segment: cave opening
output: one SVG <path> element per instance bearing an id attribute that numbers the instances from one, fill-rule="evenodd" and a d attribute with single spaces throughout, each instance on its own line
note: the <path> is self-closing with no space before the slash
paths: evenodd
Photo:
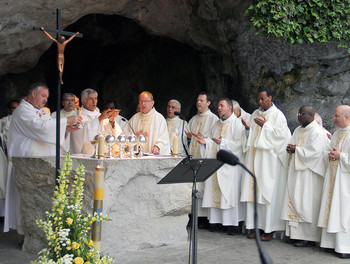
<path id="1" fill-rule="evenodd" d="M 98 107 L 102 110 L 104 101 L 111 100 L 116 102 L 118 108 L 122 110 L 121 115 L 129 118 L 134 114 L 138 101 L 138 94 L 145 90 L 150 91 L 155 96 L 155 107 L 162 114 L 166 114 L 166 105 L 169 100 L 175 98 L 183 104 L 183 113 L 190 118 L 195 112 L 195 103 L 197 95 L 201 90 L 206 90 L 206 81 L 203 72 L 203 62 L 201 58 L 202 51 L 167 37 L 151 35 L 133 20 L 116 15 L 90 14 L 81 18 L 75 23 L 68 26 L 63 30 L 75 32 L 79 31 L 84 34 L 84 38 L 75 38 L 67 44 L 65 51 L 65 60 L 63 78 L 62 93 L 71 92 L 80 97 L 80 92 L 86 88 L 92 88 L 98 91 L 99 97 Z M 20 95 L 24 96 L 30 85 L 35 82 L 42 82 L 48 85 L 50 92 L 48 107 L 54 112 L 56 108 L 57 66 L 57 47 L 54 42 L 47 51 L 43 54 L 34 68 L 24 73 L 7 75 L 6 79 L 20 88 Z M 47 38 L 42 31 L 42 35 L 37 37 Z"/>

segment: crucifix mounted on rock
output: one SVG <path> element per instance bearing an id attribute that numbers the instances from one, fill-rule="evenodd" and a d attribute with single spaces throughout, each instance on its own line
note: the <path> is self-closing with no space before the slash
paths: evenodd
<path id="1" fill-rule="evenodd" d="M 72 40 L 75 36 L 79 34 L 79 32 L 76 33 L 67 40 L 66 40 L 64 36 L 62 36 L 58 37 L 58 40 L 57 40 L 50 35 L 43 27 L 40 27 L 43 32 L 51 39 L 57 44 L 57 57 L 58 69 L 59 73 L 60 83 L 63 84 L 62 75 L 63 75 L 64 59 L 64 51 L 66 44 Z"/>
<path id="2" fill-rule="evenodd" d="M 56 179 L 59 175 L 60 163 L 60 116 L 61 94 L 61 84 L 63 84 L 62 75 L 63 75 L 64 57 L 64 52 L 66 44 L 71 41 L 75 37 L 81 37 L 84 35 L 77 33 L 65 31 L 61 30 L 61 10 L 57 8 L 56 13 L 57 14 L 56 19 L 57 25 L 56 30 L 52 29 L 44 29 L 44 27 L 35 27 L 32 29 L 39 31 L 44 31 L 47 36 L 54 41 L 57 45 L 57 57 L 58 71 L 57 92 L 56 125 Z M 51 36 L 48 32 L 57 34 L 56 39 Z M 62 35 L 71 36 L 67 41 L 64 36 L 60 36 Z"/>
<path id="3" fill-rule="evenodd" d="M 36 30 L 41 30 L 52 40 L 57 44 L 57 63 L 59 73 L 60 83 L 63 84 L 62 75 L 63 75 L 64 59 L 64 52 L 66 44 L 71 41 L 74 37 L 82 37 L 83 35 L 78 32 L 76 33 L 61 30 L 61 14 L 60 9 L 57 9 L 57 30 L 47 29 L 45 31 L 44 27 L 36 28 L 38 27 L 33 28 Z M 57 35 L 57 39 L 51 36 L 48 32 L 56 33 Z M 63 35 L 71 36 L 70 38 L 66 40 L 66 39 Z"/>

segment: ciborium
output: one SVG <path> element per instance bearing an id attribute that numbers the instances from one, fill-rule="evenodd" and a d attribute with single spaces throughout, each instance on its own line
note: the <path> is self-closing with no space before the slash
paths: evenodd
<path id="1" fill-rule="evenodd" d="M 115 137 L 112 135 L 108 135 L 105 137 L 105 141 L 108 146 L 108 156 L 107 154 L 106 158 L 110 158 L 114 157 L 112 155 L 112 149 L 111 151 L 112 147 L 111 147 L 115 142 Z"/>
<path id="2" fill-rule="evenodd" d="M 124 154 L 124 146 L 127 140 L 125 136 L 126 135 L 122 135 L 122 134 L 117 137 L 117 141 L 119 145 L 120 149 L 119 150 L 119 158 L 123 158 Z"/>
<path id="3" fill-rule="evenodd" d="M 98 139 L 99 135 L 96 135 L 90 142 L 94 147 L 94 152 L 92 156 L 91 157 L 91 158 L 95 158 L 99 157 L 97 155 L 97 149 Z"/>
<path id="4" fill-rule="evenodd" d="M 137 137 L 134 135 L 128 137 L 128 141 L 130 146 L 130 156 L 131 158 L 134 157 L 134 148 L 137 143 Z"/>

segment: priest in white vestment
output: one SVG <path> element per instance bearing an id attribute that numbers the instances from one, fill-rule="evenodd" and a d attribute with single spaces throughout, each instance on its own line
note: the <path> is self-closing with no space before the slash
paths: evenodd
<path id="1" fill-rule="evenodd" d="M 8 134 L 11 121 L 12 115 L 14 111 L 19 105 L 20 102 L 17 100 L 12 100 L 7 103 L 7 111 L 8 115 L 0 119 L 0 140 L 1 144 L 0 149 L 0 217 L 3 217 L 5 213 L 5 198 L 7 178 L 7 172 L 8 162 L 6 154 L 7 154 L 7 148 Z"/>
<path id="2" fill-rule="evenodd" d="M 12 115 L 15 110 L 19 105 L 20 102 L 17 100 L 12 100 L 7 103 L 7 111 L 8 115 L 0 119 L 0 136 L 1 146 L 6 153 L 6 151 L 8 138 L 8 134 L 10 126 Z"/>
<path id="3" fill-rule="evenodd" d="M 233 166 L 225 164 L 215 173 L 205 181 L 205 186 L 202 207 L 209 208 L 208 220 L 212 224 L 221 224 L 225 226 L 238 226 L 240 222 L 245 220 L 246 208 L 245 203 L 240 202 L 242 168 L 239 166 Z M 241 142 L 244 136 L 244 127 L 239 119 L 233 114 L 232 107 L 232 101 L 227 98 L 219 99 L 218 107 L 218 111 L 220 119 L 214 125 L 208 138 L 197 136 L 195 138 L 200 145 L 201 156 L 205 158 L 216 158 L 217 152 L 221 149 L 231 152 L 241 160 L 243 156 L 243 151 Z"/>
<path id="4" fill-rule="evenodd" d="M 63 107 L 60 111 L 60 117 L 63 118 L 75 115 L 78 115 L 78 111 L 75 108 L 75 104 L 76 98 L 75 100 L 75 95 L 71 93 L 64 93 L 62 96 L 62 105 Z M 66 150 L 70 150 L 70 139 L 71 133 L 69 133 L 66 137 L 64 146 L 61 149 L 61 154 L 65 154 Z M 52 113 L 51 112 L 51 117 L 55 119 L 57 115 L 56 111 Z"/>
<path id="5" fill-rule="evenodd" d="M 116 116 L 117 116 L 119 112 L 117 111 L 113 111 L 111 116 L 108 118 L 103 120 L 101 124 L 101 136 L 102 134 L 105 138 L 108 135 L 113 135 L 115 138 L 116 142 L 110 146 L 111 148 L 112 156 L 113 154 L 114 153 L 119 152 L 119 146 L 117 142 L 117 137 L 123 133 L 122 129 L 119 125 L 116 120 Z M 108 145 L 109 144 L 105 143 L 105 153 L 108 153 L 109 149 Z"/>
<path id="6" fill-rule="evenodd" d="M 184 120 L 180 119 L 178 115 L 181 111 L 181 103 L 177 100 L 173 99 L 168 102 L 167 109 L 167 115 L 166 122 L 167 124 L 170 143 L 170 149 L 173 154 L 173 149 L 176 149 L 178 156 L 186 157 L 186 152 L 183 145 L 184 145 L 188 152 L 188 146 L 187 137 L 185 131 L 188 131 L 188 123 Z"/>
<path id="7" fill-rule="evenodd" d="M 340 128 L 333 134 L 329 148 L 325 152 L 325 159 L 327 170 L 323 187 L 321 205 L 318 224 L 322 228 L 321 247 L 326 248 L 334 249 L 339 258 L 350 258 L 350 208 L 349 204 L 350 190 L 350 107 L 347 105 L 343 105 L 336 108 L 333 119 L 336 126 Z"/>
<path id="8" fill-rule="evenodd" d="M 258 102 L 261 107 L 253 112 L 251 119 L 251 124 L 245 124 L 246 128 L 250 128 L 246 148 L 246 159 L 245 164 L 248 169 L 254 173 L 257 179 L 258 227 L 265 232 L 260 239 L 267 241 L 271 240 L 273 231 L 285 230 L 285 221 L 281 219 L 281 214 L 283 199 L 285 193 L 288 159 L 288 154 L 286 151 L 286 147 L 289 142 L 291 135 L 290 131 L 287 125 L 287 121 L 284 115 L 272 102 L 272 92 L 269 87 L 260 87 L 258 91 Z M 244 171 L 242 179 L 242 190 L 241 201 L 247 202 L 246 229 L 254 229 L 254 188 L 252 176 Z M 250 231 L 247 238 L 255 238 L 255 233 Z"/>
<path id="9" fill-rule="evenodd" d="M 100 113 L 100 111 L 97 107 L 98 97 L 98 93 L 94 89 L 88 88 L 83 90 L 81 94 L 81 100 L 83 107 L 81 113 L 82 118 L 83 122 L 82 128 L 77 131 L 72 133 L 70 140 L 71 141 L 70 145 L 72 154 L 85 154 L 92 155 L 94 152 L 94 147 L 91 143 L 92 139 L 101 132 L 101 122 L 105 119 L 109 118 L 115 110 L 108 109 Z"/>
<path id="10" fill-rule="evenodd" d="M 109 100 L 107 100 L 104 105 L 104 110 L 109 109 L 114 110 L 112 109 L 116 109 L 117 114 L 118 113 L 115 117 L 115 121 L 119 126 L 122 130 L 123 133 L 126 134 L 129 132 L 128 129 L 128 122 L 126 118 L 120 115 L 120 109 L 117 109 L 115 101 Z"/>
<path id="11" fill-rule="evenodd" d="M 147 142 L 143 146 L 143 153 L 152 153 L 158 155 L 170 155 L 170 145 L 168 132 L 165 118 L 154 108 L 154 103 L 153 95 L 147 91 L 143 91 L 139 96 L 140 112 L 136 113 L 129 121 L 131 127 L 133 131 L 129 128 L 129 133 L 131 134 L 135 133 L 136 137 L 143 135 L 147 138 Z"/>
<path id="12" fill-rule="evenodd" d="M 26 100 L 22 100 L 20 104 L 13 114 L 9 131 L 8 148 L 9 165 L 8 168 L 8 178 L 6 192 L 5 211 L 4 232 L 8 232 L 10 228 L 17 230 L 18 234 L 23 235 L 23 229 L 21 223 L 20 210 L 20 196 L 14 182 L 14 178 L 15 172 L 11 160 L 12 157 L 25 157 L 48 156 L 55 156 L 56 152 L 56 120 L 52 119 L 43 119 L 43 117 L 47 118 L 47 111 L 43 109 L 47 101 L 49 94 L 48 88 L 43 84 L 33 84 L 29 90 L 28 95 Z M 62 118 L 60 122 L 60 142 L 64 143 L 65 133 L 77 130 L 74 125 L 81 123 L 82 119 L 80 116 L 72 116 L 67 118 Z"/>
<path id="13" fill-rule="evenodd" d="M 213 126 L 219 119 L 214 113 L 213 114 L 209 108 L 211 102 L 211 98 L 205 92 L 201 92 L 197 98 L 196 104 L 197 110 L 197 114 L 190 119 L 189 124 L 189 130 L 185 132 L 187 136 L 190 140 L 189 150 L 190 154 L 193 158 L 201 158 L 200 150 L 199 147 L 199 143 L 193 138 L 196 136 L 209 137 Z M 208 217 L 207 209 L 199 205 L 198 217 Z M 197 187 L 199 192 L 203 195 L 204 187 L 204 183 L 198 183 Z M 201 205 L 202 201 L 202 197 L 198 199 L 198 204 Z"/>
<path id="14" fill-rule="evenodd" d="M 236 100 L 232 100 L 233 109 L 233 113 L 237 116 L 236 117 L 240 119 L 240 120 L 243 119 L 247 122 L 249 123 L 251 122 L 250 117 L 251 119 L 251 114 L 247 113 L 240 105 Z"/>
<path id="15" fill-rule="evenodd" d="M 60 114 L 61 118 L 62 118 L 74 115 L 78 115 L 78 114 L 75 108 L 75 98 L 74 94 L 70 93 L 64 93 L 62 96 L 62 104 L 63 108 L 60 110 Z M 55 119 L 57 114 L 55 110 L 55 112 L 51 113 L 51 117 Z"/>
<path id="16" fill-rule="evenodd" d="M 209 109 L 209 105 L 211 104 L 211 100 L 206 93 L 203 92 L 198 95 L 196 105 L 198 113 L 190 119 L 189 124 L 189 131 L 186 131 L 187 137 L 191 139 L 189 150 L 193 158 L 200 158 L 200 154 L 199 145 L 197 141 L 193 138 L 193 141 L 191 136 L 196 136 L 209 137 L 212 128 L 214 124 L 219 118 Z"/>
<path id="17" fill-rule="evenodd" d="M 300 108 L 298 114 L 298 121 L 302 125 L 296 128 L 286 150 L 290 155 L 289 169 L 288 172 L 287 184 L 282 212 L 282 219 L 286 221 L 286 234 L 290 239 L 299 241 L 295 241 L 294 246 L 299 247 L 315 246 L 315 242 L 320 242 L 321 236 L 321 229 L 317 225 L 320 207 L 323 182 L 326 170 L 325 164 L 323 160 L 323 156 L 324 150 L 329 146 L 329 139 L 318 124 L 314 119 L 315 110 L 312 106 L 306 105 Z"/>
<path id="18" fill-rule="evenodd" d="M 326 134 L 329 139 L 330 140 L 332 136 L 332 133 L 328 131 L 324 126 L 323 128 L 323 124 L 322 117 L 317 113 L 315 113 L 315 120 L 323 130 L 325 134 Z"/>

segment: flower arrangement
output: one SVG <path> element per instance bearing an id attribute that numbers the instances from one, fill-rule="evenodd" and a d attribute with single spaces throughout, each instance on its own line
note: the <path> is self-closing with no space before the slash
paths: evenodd
<path id="1" fill-rule="evenodd" d="M 72 160 L 69 152 L 66 154 L 64 167 L 60 172 L 57 185 L 54 193 L 53 204 L 51 212 L 46 212 L 47 219 L 45 221 L 41 219 L 37 219 L 37 225 L 44 230 L 48 243 L 48 247 L 40 251 L 39 259 L 31 264 L 93 264 L 109 264 L 114 262 L 114 258 L 107 256 L 101 257 L 99 252 L 95 248 L 89 232 L 92 223 L 96 221 L 108 221 L 107 217 L 99 213 L 95 213 L 93 217 L 81 212 L 82 208 L 84 174 L 84 167 L 81 163 L 77 170 L 71 190 L 69 193 L 69 181 L 68 177 L 72 168 Z"/>

